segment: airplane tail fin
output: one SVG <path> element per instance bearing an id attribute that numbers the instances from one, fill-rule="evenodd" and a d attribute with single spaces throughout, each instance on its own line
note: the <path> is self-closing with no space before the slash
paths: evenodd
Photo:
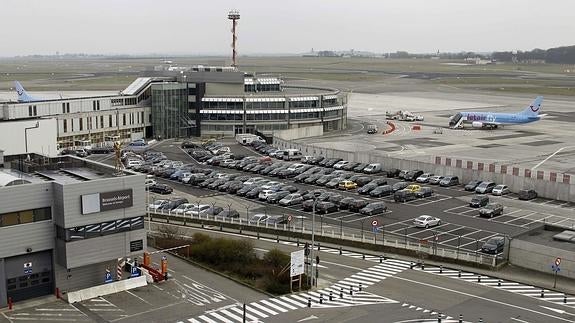
<path id="1" fill-rule="evenodd" d="M 20 83 L 21 82 L 16 81 L 14 82 L 16 91 L 18 95 L 18 102 L 30 102 L 36 100 L 31 96 L 29 95 Z"/>
<path id="2" fill-rule="evenodd" d="M 533 117 L 538 116 L 541 110 L 542 106 L 543 97 L 538 95 L 532 103 L 521 112 L 521 114 L 528 115 L 526 116 Z"/>

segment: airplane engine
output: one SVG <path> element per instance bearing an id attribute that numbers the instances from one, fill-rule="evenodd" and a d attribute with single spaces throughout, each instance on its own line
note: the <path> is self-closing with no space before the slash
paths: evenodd
<path id="1" fill-rule="evenodd" d="M 476 121 L 472 123 L 472 127 L 475 128 L 483 128 L 484 126 L 482 122 L 481 122 Z"/>

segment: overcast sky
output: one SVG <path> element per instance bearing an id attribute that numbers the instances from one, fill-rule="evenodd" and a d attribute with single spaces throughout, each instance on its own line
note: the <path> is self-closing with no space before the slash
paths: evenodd
<path id="1" fill-rule="evenodd" d="M 32 0 L 0 0 L 0 56 L 65 53 L 116 54 L 230 54 L 231 22 L 226 19 L 229 9 L 239 9 L 241 16 L 238 29 L 238 54 L 302 53 L 314 50 L 365 50 L 379 53 L 403 50 L 411 52 L 525 50 L 575 44 L 575 0 L 492 0 L 470 1 L 446 0 L 243 0 Z"/>

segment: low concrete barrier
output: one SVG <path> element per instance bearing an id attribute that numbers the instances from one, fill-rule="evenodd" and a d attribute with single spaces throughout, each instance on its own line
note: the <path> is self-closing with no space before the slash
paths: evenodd
<path id="1" fill-rule="evenodd" d="M 67 293 L 67 299 L 69 303 L 73 303 L 82 301 L 90 299 L 97 297 L 111 294 L 123 291 L 129 290 L 147 285 L 146 276 L 139 276 L 141 277 L 132 278 L 114 282 L 85 289 Z"/>

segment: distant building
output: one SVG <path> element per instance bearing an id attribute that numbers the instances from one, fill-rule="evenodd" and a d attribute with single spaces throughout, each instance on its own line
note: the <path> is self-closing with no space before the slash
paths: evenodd
<path id="1" fill-rule="evenodd" d="M 347 95 L 336 89 L 288 86 L 278 77 L 248 75 L 232 67 L 200 66 L 189 67 L 159 67 L 147 72 L 147 76 L 138 78 L 118 95 L 48 100 L 28 103 L 6 102 L 0 103 L 0 148 L 4 149 L 7 155 L 34 152 L 55 155 L 60 149 L 90 145 L 94 146 L 110 144 L 114 140 L 128 141 L 145 137 L 166 138 L 218 135 L 232 136 L 239 133 L 261 133 L 271 135 L 274 131 L 308 126 L 323 125 L 325 132 L 345 129 L 347 122 Z M 26 132 L 50 142 L 42 143 L 38 141 L 12 140 L 11 135 L 24 136 L 25 128 L 36 123 L 40 121 L 40 127 Z M 43 124 L 47 119 L 54 120 L 53 124 Z M 3 126 L 9 124 L 15 125 L 11 127 Z"/>

